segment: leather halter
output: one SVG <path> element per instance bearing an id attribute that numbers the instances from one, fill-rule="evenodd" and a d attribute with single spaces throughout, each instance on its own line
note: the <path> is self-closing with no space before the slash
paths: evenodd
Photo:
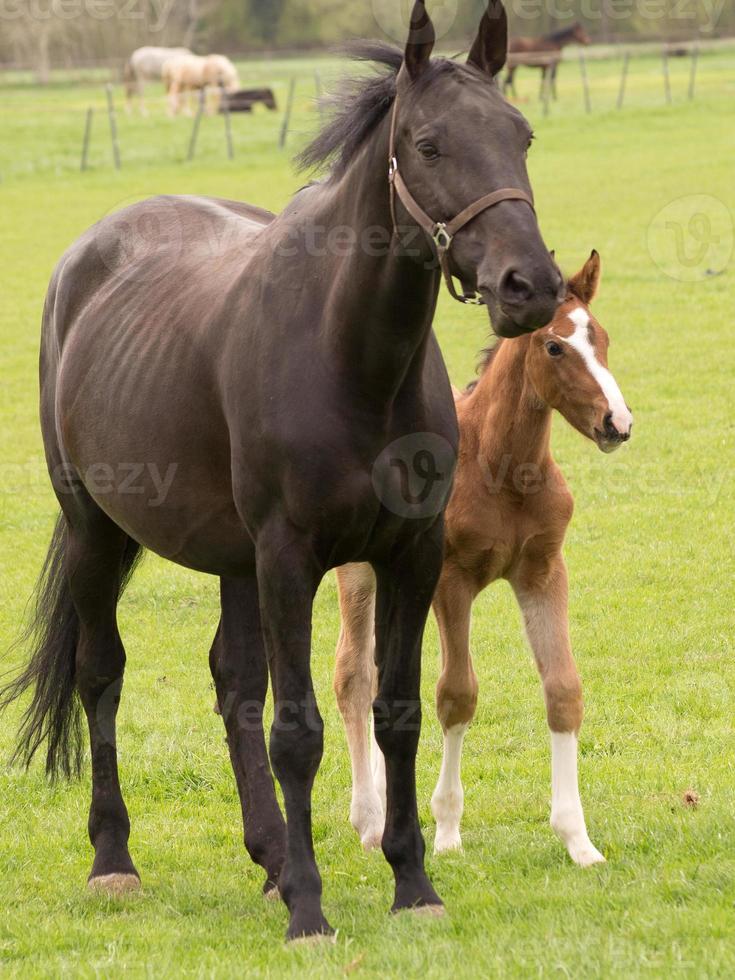
<path id="1" fill-rule="evenodd" d="M 456 290 L 449 265 L 449 252 L 454 236 L 478 215 L 489 208 L 505 200 L 518 200 L 526 202 L 535 213 L 533 201 L 523 190 L 512 188 L 501 188 L 482 197 L 464 209 L 450 221 L 435 221 L 424 211 L 409 191 L 399 171 L 395 145 L 397 124 L 398 98 L 396 94 L 391 117 L 389 148 L 389 164 L 390 204 L 394 233 L 397 228 L 395 209 L 395 193 L 415 221 L 429 236 L 435 245 L 439 261 L 447 288 L 453 298 L 464 304 L 485 305 L 479 292 L 458 294 Z"/>

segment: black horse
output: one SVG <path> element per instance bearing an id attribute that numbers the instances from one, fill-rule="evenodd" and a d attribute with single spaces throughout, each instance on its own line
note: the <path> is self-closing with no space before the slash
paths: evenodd
<path id="1" fill-rule="evenodd" d="M 19 750 L 27 760 L 46 739 L 48 772 L 72 773 L 79 765 L 79 699 L 90 729 L 93 786 L 89 830 L 95 854 L 89 885 L 108 891 L 137 887 L 140 881 L 128 850 L 129 822 L 118 779 L 115 724 L 126 656 L 115 619 L 118 599 L 141 548 L 221 578 L 221 618 L 210 659 L 243 811 L 246 848 L 289 907 L 289 938 L 329 932 L 312 844 L 310 791 L 322 756 L 323 730 L 310 674 L 312 603 L 325 571 L 351 561 L 371 562 L 378 578 L 376 735 L 387 762 L 388 813 L 382 848 L 395 874 L 395 909 L 442 905 L 424 871 L 424 846 L 416 813 L 415 760 L 420 724 L 419 680 L 422 634 L 442 562 L 444 506 L 450 491 L 458 436 L 450 385 L 431 325 L 441 279 L 435 249 L 457 277 L 488 304 L 497 333 L 508 337 L 546 324 L 563 294 L 560 274 L 541 239 L 532 207 L 525 162 L 531 131 L 494 82 L 507 56 L 506 19 L 500 2 L 491 2 L 466 65 L 430 58 L 435 35 L 422 0 L 418 0 L 404 57 L 389 48 L 368 48 L 387 69 L 383 76 L 363 83 L 305 154 L 311 163 L 337 157 L 327 179 L 303 189 L 279 216 L 239 203 L 200 198 L 157 198 L 104 219 L 69 248 L 52 277 L 44 313 L 41 358 L 41 417 L 48 464 L 62 511 L 49 553 L 38 606 L 36 651 L 24 673 L 3 694 L 6 703 L 33 685 Z M 452 244 L 436 230 L 436 246 L 411 216 L 419 208 L 443 221 L 497 188 L 509 188 L 465 223 Z M 287 825 L 277 803 L 261 724 L 269 667 L 276 701 L 269 756 L 285 798 Z M 390 206 L 399 166 L 403 188 Z"/>

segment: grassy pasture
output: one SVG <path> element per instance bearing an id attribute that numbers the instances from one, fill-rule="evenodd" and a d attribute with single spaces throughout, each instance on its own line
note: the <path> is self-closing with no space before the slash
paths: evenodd
<path id="1" fill-rule="evenodd" d="M 387 917 L 392 877 L 380 854 L 364 855 L 348 822 L 350 764 L 330 684 L 338 626 L 334 583 L 328 576 L 318 598 L 314 622 L 314 673 L 326 730 L 326 750 L 313 801 L 316 850 L 325 883 L 324 911 L 339 931 L 335 945 L 316 950 L 284 948 L 285 908 L 261 901 L 261 880 L 243 850 L 236 795 L 219 719 L 214 717 L 206 654 L 217 622 L 216 582 L 147 556 L 120 607 L 129 666 L 120 716 L 121 775 L 133 825 L 131 851 L 145 882 L 142 895 L 121 902 L 92 897 L 82 887 L 92 858 L 85 831 L 89 781 L 49 788 L 38 766 L 28 774 L 0 768 L 0 971 L 5 976 L 409 976 L 730 977 L 735 971 L 735 771 L 733 767 L 733 601 L 734 559 L 732 265 L 735 56 L 727 51 L 701 57 L 697 100 L 686 101 L 688 62 L 671 61 L 674 105 L 665 107 L 658 59 L 632 61 L 626 109 L 615 111 L 619 63 L 590 63 L 593 114 L 584 114 L 576 64 L 562 66 L 559 104 L 544 118 L 536 101 L 537 72 L 520 75 L 521 100 L 539 136 L 529 160 L 543 233 L 564 267 L 572 273 L 595 246 L 605 267 L 596 313 L 611 335 L 611 366 L 636 416 L 633 441 L 608 459 L 557 419 L 553 445 L 578 501 L 569 541 L 572 637 L 586 689 L 587 716 L 581 739 L 581 781 L 590 832 L 609 864 L 585 872 L 572 866 L 548 827 L 549 767 L 546 728 L 539 687 L 508 588 L 498 585 L 477 602 L 472 640 L 482 697 L 465 753 L 465 854 L 428 859 L 429 870 L 450 914 L 441 922 Z M 221 118 L 204 119 L 197 160 L 184 164 L 190 122 L 166 118 L 158 95 L 148 119 L 119 117 L 124 170 L 112 171 L 101 89 L 58 82 L 40 92 L 18 78 L 0 93 L 0 650 L 10 646 L 45 551 L 56 507 L 44 474 L 36 411 L 37 328 L 47 279 L 60 252 L 88 225 L 121 204 L 158 192 L 202 193 L 246 199 L 277 210 L 303 179 L 276 145 L 280 114 L 234 117 L 236 160 L 226 161 Z M 291 150 L 315 127 L 313 70 L 330 82 L 342 68 L 326 60 L 243 64 L 243 82 L 273 83 L 282 99 L 290 74 L 299 77 Z M 442 295 L 436 326 L 454 382 L 469 380 L 488 331 L 483 312 L 463 309 Z M 420 811 L 429 848 L 434 833 L 429 800 L 438 771 L 442 739 L 431 707 L 439 647 L 432 623 L 425 643 L 425 720 L 418 765 Z M 77 173 L 84 112 L 97 105 L 90 172 Z M 704 210 L 711 224 L 699 265 L 688 264 L 702 242 L 689 219 Z M 0 757 L 8 756 L 18 712 L 0 723 Z M 701 796 L 698 808 L 685 807 L 681 795 L 691 788 Z M 684 253 L 675 251 L 675 227 L 682 229 Z"/>

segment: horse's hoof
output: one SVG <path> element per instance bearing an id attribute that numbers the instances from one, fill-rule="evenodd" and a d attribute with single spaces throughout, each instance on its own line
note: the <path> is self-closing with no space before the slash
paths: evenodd
<path id="1" fill-rule="evenodd" d="M 446 911 L 444 905 L 428 904 L 426 905 L 419 905 L 406 910 L 411 912 L 416 915 L 428 917 L 434 917 L 439 918 L 446 915 Z"/>
<path id="2" fill-rule="evenodd" d="M 319 933 L 291 938 L 286 941 L 287 947 L 317 947 L 326 944 L 334 945 L 336 942 L 336 933 L 332 932 L 326 933 Z"/>
<path id="3" fill-rule="evenodd" d="M 138 891 L 141 889 L 141 881 L 137 875 L 126 873 L 114 873 L 90 878 L 87 884 L 88 889 L 96 893 L 102 893 L 113 896 L 121 895 Z"/>
<path id="4" fill-rule="evenodd" d="M 270 902 L 274 902 L 280 900 L 280 892 L 278 886 L 275 885 L 270 888 L 265 889 L 263 893 L 264 899 Z"/>

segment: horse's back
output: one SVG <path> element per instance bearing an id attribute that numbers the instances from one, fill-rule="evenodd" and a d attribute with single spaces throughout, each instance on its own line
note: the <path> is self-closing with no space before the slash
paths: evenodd
<path id="1" fill-rule="evenodd" d="M 258 236 L 276 217 L 266 210 L 240 202 L 201 197 L 163 196 L 140 202 L 104 218 L 86 232 L 64 253 L 52 276 L 45 304 L 42 343 L 42 382 L 57 372 L 72 333 L 80 344 L 96 350 L 99 357 L 106 357 L 124 330 L 146 331 L 147 336 L 164 333 L 173 322 L 185 323 L 190 331 L 205 331 L 217 305 L 222 302 L 256 250 Z"/>

